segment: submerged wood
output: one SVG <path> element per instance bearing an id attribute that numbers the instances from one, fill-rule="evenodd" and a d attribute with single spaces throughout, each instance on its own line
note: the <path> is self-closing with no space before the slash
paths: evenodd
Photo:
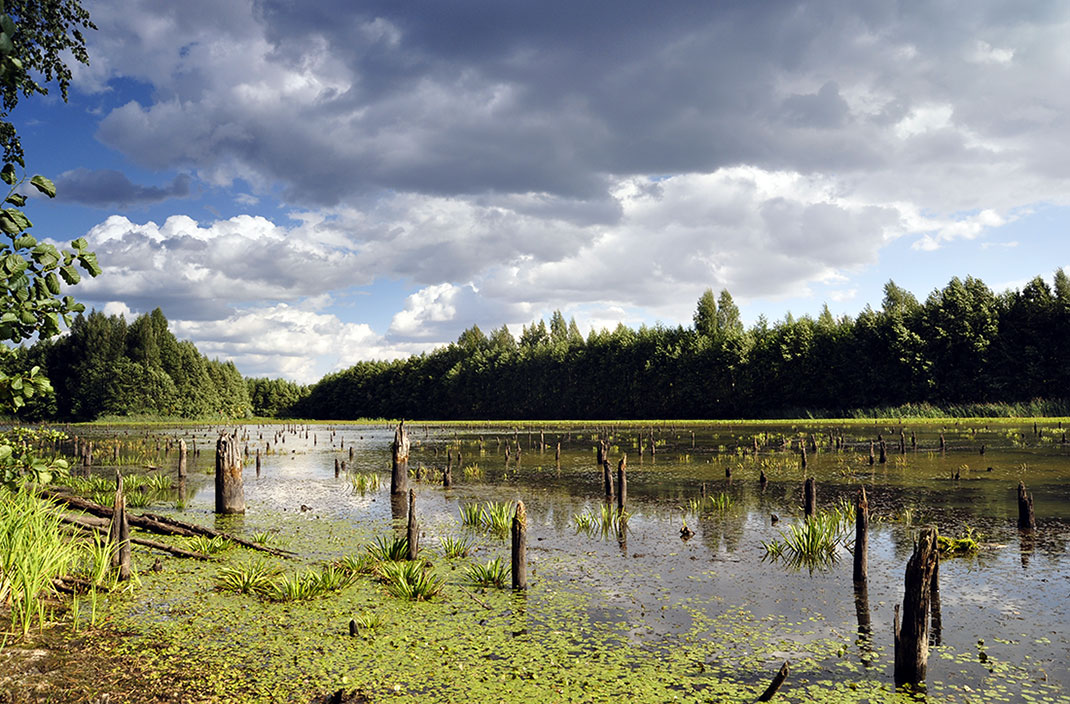
<path id="1" fill-rule="evenodd" d="M 856 501 L 855 511 L 856 523 L 856 536 L 853 560 L 853 581 L 857 584 L 866 583 L 868 575 L 868 526 L 869 516 L 867 496 L 863 487 L 859 489 Z"/>
<path id="2" fill-rule="evenodd" d="M 814 477 L 808 477 L 804 483 L 804 513 L 805 517 L 810 518 L 815 514 L 816 508 L 816 487 Z"/>
<path id="3" fill-rule="evenodd" d="M 1026 532 L 1032 532 L 1036 530 L 1036 524 L 1033 506 L 1033 497 L 1028 492 L 1024 481 L 1020 480 L 1017 491 L 1018 503 L 1018 530 Z"/>
<path id="4" fill-rule="evenodd" d="M 764 692 L 758 697 L 757 701 L 762 702 L 770 701 L 784 683 L 789 673 L 789 661 L 785 661 L 780 668 L 778 672 Z"/>
<path id="5" fill-rule="evenodd" d="M 114 546 L 112 556 L 112 566 L 118 568 L 118 580 L 123 581 L 130 580 L 131 566 L 130 530 L 125 510 L 125 495 L 123 485 L 123 479 L 121 473 L 117 473 L 116 480 L 116 489 L 112 511 L 111 521 L 108 528 L 108 541 Z"/>
<path id="6" fill-rule="evenodd" d="M 923 683 L 926 676 L 929 645 L 928 632 L 932 582 L 937 564 L 938 555 L 936 526 L 929 525 L 920 530 L 913 553 L 908 561 L 905 573 L 905 588 L 902 611 L 896 606 L 894 626 L 894 679 L 896 687 L 907 685 L 916 686 Z"/>
<path id="7" fill-rule="evenodd" d="M 60 521 L 65 524 L 82 530 L 106 536 L 109 521 L 89 516 L 81 516 L 74 514 L 65 514 L 58 517 Z M 182 549 L 149 539 L 135 536 L 129 538 L 131 544 L 140 545 L 167 552 L 178 557 L 205 560 L 209 560 L 210 556 L 206 554 Z"/>

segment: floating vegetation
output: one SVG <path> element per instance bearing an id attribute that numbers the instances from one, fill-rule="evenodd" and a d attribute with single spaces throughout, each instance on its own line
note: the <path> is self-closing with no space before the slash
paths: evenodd
<path id="1" fill-rule="evenodd" d="M 482 468 L 477 464 L 471 464 L 473 465 L 468 465 L 463 468 L 462 473 L 465 479 L 470 479 L 479 480 L 483 479 L 484 474 Z"/>
<path id="2" fill-rule="evenodd" d="M 501 558 L 497 557 L 484 564 L 475 564 L 468 567 L 465 572 L 466 581 L 474 586 L 504 588 L 506 583 L 510 576 L 509 571 L 502 562 Z"/>
<path id="3" fill-rule="evenodd" d="M 253 534 L 250 539 L 254 543 L 261 545 L 267 545 L 271 541 L 272 537 L 271 533 L 267 531 L 261 531 Z"/>
<path id="4" fill-rule="evenodd" d="M 415 601 L 424 601 L 429 600 L 441 593 L 445 582 L 439 577 L 430 572 L 422 561 L 404 561 L 402 562 L 388 562 L 380 565 L 379 572 L 380 579 L 386 587 L 388 592 L 397 597 Z"/>
<path id="5" fill-rule="evenodd" d="M 475 542 L 470 536 L 444 536 L 440 538 L 440 543 L 444 556 L 448 559 L 464 558 L 475 548 Z"/>
<path id="6" fill-rule="evenodd" d="M 967 556 L 975 554 L 979 551 L 980 546 L 976 538 L 982 537 L 974 531 L 971 527 L 965 526 L 965 534 L 959 537 L 951 537 L 940 535 L 937 538 L 938 548 L 942 557 L 954 557 Z"/>
<path id="7" fill-rule="evenodd" d="M 732 506 L 732 499 L 725 491 L 720 493 L 698 498 L 694 498 L 689 501 L 689 512 L 697 516 L 705 514 L 718 513 L 722 514 L 727 512 Z"/>
<path id="8" fill-rule="evenodd" d="M 370 611 L 355 616 L 352 620 L 354 625 L 358 630 L 373 631 L 378 629 L 385 625 L 386 622 L 380 612 Z"/>

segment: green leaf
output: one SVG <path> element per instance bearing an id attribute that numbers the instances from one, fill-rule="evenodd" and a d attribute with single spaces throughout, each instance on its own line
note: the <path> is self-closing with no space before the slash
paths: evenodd
<path id="1" fill-rule="evenodd" d="M 18 227 L 20 231 L 28 229 L 32 227 L 32 223 L 28 219 L 21 211 L 14 208 L 3 209 L 3 215 L 11 219 Z"/>
<path id="2" fill-rule="evenodd" d="M 49 272 L 45 278 L 45 282 L 48 289 L 53 295 L 58 295 L 62 289 L 58 278 L 54 272 Z"/>
<path id="3" fill-rule="evenodd" d="M 0 34 L 0 54 L 7 55 L 14 53 L 14 46 L 10 37 L 5 31 Z"/>
<path id="4" fill-rule="evenodd" d="M 69 285 L 76 285 L 80 280 L 80 276 L 76 269 L 72 266 L 64 266 L 59 269 L 61 278 Z"/>
<path id="5" fill-rule="evenodd" d="M 17 175 L 13 164 L 7 162 L 0 171 L 0 178 L 9 185 L 14 185 L 17 180 Z"/>
<path id="6" fill-rule="evenodd" d="M 97 261 L 95 253 L 90 252 L 79 256 L 79 261 L 83 268 L 94 278 L 103 272 Z"/>
<path id="7" fill-rule="evenodd" d="M 8 196 L 5 202 L 9 203 L 18 207 L 22 207 L 25 205 L 26 199 L 24 195 L 17 193 L 13 193 L 9 196 Z"/>
<path id="8" fill-rule="evenodd" d="M 22 230 L 14 219 L 8 215 L 6 210 L 0 213 L 0 228 L 4 233 L 12 235 L 19 234 Z"/>
<path id="9" fill-rule="evenodd" d="M 41 192 L 51 198 L 56 197 L 56 189 L 54 183 L 49 179 L 40 175 L 34 175 L 31 180 L 31 184 L 37 188 Z"/>
<path id="10" fill-rule="evenodd" d="M 79 237 L 71 242 L 71 246 L 79 253 L 83 252 L 84 250 L 88 248 L 88 244 L 87 240 L 83 237 Z"/>
<path id="11" fill-rule="evenodd" d="M 11 38 L 16 34 L 16 25 L 9 15 L 5 14 L 0 15 L 0 29 Z"/>
<path id="12" fill-rule="evenodd" d="M 37 246 L 37 241 L 32 235 L 24 234 L 13 241 L 15 249 L 29 249 Z"/>

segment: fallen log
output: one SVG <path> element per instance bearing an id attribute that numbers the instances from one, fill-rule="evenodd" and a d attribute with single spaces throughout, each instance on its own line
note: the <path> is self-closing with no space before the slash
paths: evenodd
<path id="1" fill-rule="evenodd" d="M 209 555 L 199 552 L 186 550 L 149 539 L 135 536 L 130 536 L 131 543 L 167 552 L 179 557 L 203 560 L 211 559 Z M 103 519 L 95 519 L 95 517 L 81 517 L 68 514 L 59 517 L 62 523 L 87 531 L 103 535 L 107 535 L 107 521 Z"/>

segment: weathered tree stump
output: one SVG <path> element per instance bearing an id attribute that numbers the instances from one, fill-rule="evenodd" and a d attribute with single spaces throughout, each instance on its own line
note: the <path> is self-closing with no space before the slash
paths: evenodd
<path id="1" fill-rule="evenodd" d="M 905 433 L 901 428 L 899 435 L 899 450 L 900 454 L 905 454 Z"/>
<path id="2" fill-rule="evenodd" d="M 939 448 L 941 453 L 944 453 L 946 450 L 946 441 L 943 433 L 940 433 L 939 440 Z"/>
<path id="3" fill-rule="evenodd" d="M 417 560 L 419 538 L 415 508 L 415 492 L 411 488 L 409 491 L 408 516 L 407 529 L 408 553 L 408 560 Z"/>
<path id="4" fill-rule="evenodd" d="M 215 489 L 215 512 L 223 514 L 239 514 L 245 512 L 245 508 L 242 473 L 242 458 L 235 438 L 224 433 L 217 440 L 216 454 Z"/>
<path id="5" fill-rule="evenodd" d="M 760 470 L 760 474 L 759 481 L 760 488 L 764 493 L 768 480 L 765 473 L 764 470 Z"/>
<path id="6" fill-rule="evenodd" d="M 108 532 L 109 543 L 113 546 L 112 559 L 112 566 L 118 568 L 118 580 L 123 581 L 129 580 L 131 575 L 131 547 L 129 523 L 126 513 L 125 498 L 122 474 L 117 472 L 116 479 L 116 490 L 112 510 L 112 516 Z"/>
<path id="7" fill-rule="evenodd" d="M 614 493 L 613 486 L 613 480 L 610 465 L 608 460 L 603 460 L 602 464 L 603 470 L 604 489 L 606 497 L 612 497 Z"/>
<path id="8" fill-rule="evenodd" d="M 887 463 L 887 449 L 885 440 L 881 439 L 879 442 L 879 463 L 883 464 Z"/>
<path id="9" fill-rule="evenodd" d="M 557 441 L 555 452 L 555 463 L 560 463 L 561 453 L 561 443 Z"/>
<path id="10" fill-rule="evenodd" d="M 803 489 L 804 499 L 804 514 L 806 518 L 810 518 L 815 514 L 816 508 L 816 489 L 814 477 L 810 477 L 805 480 Z"/>
<path id="11" fill-rule="evenodd" d="M 869 455 L 868 460 L 868 464 L 872 466 L 875 462 L 875 450 L 874 443 L 871 439 L 870 444 Z"/>
<path id="12" fill-rule="evenodd" d="M 178 480 L 183 480 L 187 475 L 187 448 L 185 440 L 180 440 L 179 443 L 178 476 Z"/>
<path id="13" fill-rule="evenodd" d="M 410 446 L 403 419 L 397 426 L 392 444 L 392 459 L 391 494 L 403 496 L 408 492 L 408 465 Z"/>
<path id="14" fill-rule="evenodd" d="M 930 525 L 921 529 L 911 557 L 908 561 L 905 573 L 905 589 L 902 611 L 896 606 L 894 622 L 894 679 L 896 687 L 907 685 L 916 686 L 924 683 L 927 671 L 929 614 L 932 589 L 932 580 L 938 561 L 937 531 L 935 526 Z"/>
<path id="15" fill-rule="evenodd" d="M 512 568 L 512 588 L 516 590 L 522 590 L 527 588 L 527 581 L 526 532 L 527 528 L 526 511 L 522 501 L 518 501 L 513 519 L 511 532 L 512 542 L 511 562 Z"/>
<path id="16" fill-rule="evenodd" d="M 853 580 L 857 584 L 866 582 L 868 577 L 868 522 L 869 518 L 868 501 L 864 488 L 860 488 L 856 500 L 855 510 L 856 536 L 853 559 Z"/>
<path id="17" fill-rule="evenodd" d="M 262 462 L 261 457 L 261 453 L 259 448 L 257 448 L 255 455 L 256 476 L 259 477 L 261 473 Z"/>
<path id="18" fill-rule="evenodd" d="M 340 461 L 338 458 L 334 458 L 334 474 L 335 478 L 338 478 L 340 474 Z"/>
<path id="19" fill-rule="evenodd" d="M 618 511 L 621 515 L 624 512 L 627 500 L 626 460 L 628 459 L 624 454 L 618 464 L 617 471 L 617 489 Z"/>
<path id="20" fill-rule="evenodd" d="M 1033 503 L 1033 496 L 1027 492 L 1026 484 L 1020 480 L 1017 491 L 1018 503 L 1018 527 L 1019 531 L 1028 532 L 1032 532 L 1036 530 L 1036 524 Z"/>
<path id="21" fill-rule="evenodd" d="M 800 451 L 801 467 L 806 470 L 807 464 L 807 453 L 805 445 L 803 442 L 800 442 Z"/>

